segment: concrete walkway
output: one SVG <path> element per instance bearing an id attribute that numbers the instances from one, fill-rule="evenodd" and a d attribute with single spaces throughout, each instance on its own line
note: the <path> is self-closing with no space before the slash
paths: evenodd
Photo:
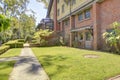
<path id="1" fill-rule="evenodd" d="M 10 77 L 9 80 L 49 80 L 49 78 L 45 72 L 36 58 L 33 53 L 31 49 L 29 48 L 23 48 L 21 53 L 20 58 L 15 65 L 13 70 L 11 74 L 10 73 Z"/>

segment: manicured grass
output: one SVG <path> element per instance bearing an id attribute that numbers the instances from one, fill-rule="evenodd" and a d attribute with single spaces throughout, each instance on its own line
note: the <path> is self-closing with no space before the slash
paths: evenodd
<path id="1" fill-rule="evenodd" d="M 21 50 L 21 48 L 14 48 L 12 49 L 11 49 L 4 53 L 0 55 L 0 58 L 8 57 L 12 57 L 17 56 L 20 54 Z"/>
<path id="2" fill-rule="evenodd" d="M 11 61 L 9 62 L 0 62 L 0 80 L 8 80 L 9 79 L 9 75 L 11 72 L 13 68 L 15 61 Z"/>
<path id="3" fill-rule="evenodd" d="M 100 52 L 94 51 L 84 50 L 72 48 L 62 47 L 46 47 L 42 48 L 34 48 L 32 49 L 35 54 L 49 76 L 51 80 L 104 80 L 117 75 L 120 74 L 120 56 L 118 55 L 108 53 L 104 52 Z M 86 54 L 95 54 L 99 55 L 99 58 L 86 58 L 82 56 Z"/>

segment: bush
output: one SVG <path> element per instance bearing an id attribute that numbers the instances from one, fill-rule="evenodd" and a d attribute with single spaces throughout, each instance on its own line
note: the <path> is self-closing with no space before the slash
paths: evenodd
<path id="1" fill-rule="evenodd" d="M 10 41 L 4 44 L 5 45 L 9 45 L 11 49 L 12 48 L 22 48 L 24 43 L 22 42 L 18 42 L 18 40 L 12 40 L 14 41 Z"/>
<path id="2" fill-rule="evenodd" d="M 108 43 L 113 50 L 114 51 L 112 52 L 120 53 L 120 23 L 119 22 L 115 22 L 110 25 L 111 26 L 111 30 L 109 31 L 105 31 L 107 32 L 103 33 L 103 37 L 105 40 L 107 45 Z M 113 48 L 114 48 L 115 49 L 113 49 Z"/>
<path id="3" fill-rule="evenodd" d="M 25 42 L 25 40 L 23 39 L 18 39 L 18 42 Z"/>
<path id="4" fill-rule="evenodd" d="M 1 54 L 7 51 L 10 47 L 9 45 L 3 45 L 5 46 L 0 46 L 0 54 Z"/>

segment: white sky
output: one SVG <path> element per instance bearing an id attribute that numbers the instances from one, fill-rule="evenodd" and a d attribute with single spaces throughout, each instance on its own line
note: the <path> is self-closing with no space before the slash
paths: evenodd
<path id="1" fill-rule="evenodd" d="M 47 9 L 44 8 L 44 4 L 42 3 L 36 2 L 36 0 L 30 0 L 30 2 L 28 6 L 28 9 L 32 9 L 36 14 L 35 13 L 36 21 L 36 26 L 40 21 L 41 19 L 46 17 Z M 28 14 L 29 14 L 29 13 L 28 12 Z"/>

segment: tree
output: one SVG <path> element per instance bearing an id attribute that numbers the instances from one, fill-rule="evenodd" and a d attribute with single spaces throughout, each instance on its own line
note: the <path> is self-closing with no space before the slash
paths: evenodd
<path id="1" fill-rule="evenodd" d="M 24 12 L 25 12 L 27 4 L 29 3 L 29 0 L 1 0 L 0 3 L 1 4 L 0 7 L 1 13 L 7 16 L 12 17 L 10 16 L 15 16 L 19 15 Z"/>
<path id="2" fill-rule="evenodd" d="M 106 32 L 103 34 L 103 38 L 104 38 L 107 44 L 110 44 L 110 46 L 115 48 L 115 52 L 118 52 L 119 54 L 120 50 L 120 23 L 119 22 L 115 22 L 111 24 L 112 28 L 112 30 L 108 32 Z"/>
<path id="3" fill-rule="evenodd" d="M 6 35 L 4 34 L 7 29 L 9 29 L 10 25 L 10 19 L 8 18 L 4 15 L 0 14 L 0 37 L 4 37 L 2 38 L 5 40 L 6 39 Z M 0 39 L 1 42 L 1 38 Z"/>
<path id="4" fill-rule="evenodd" d="M 21 28 L 20 26 L 21 30 L 21 33 L 24 38 L 25 38 L 26 35 L 31 35 L 32 30 L 34 30 L 33 27 L 35 27 L 35 20 L 34 16 L 31 15 L 29 16 L 25 14 L 22 14 L 20 17 L 20 22 Z"/>

